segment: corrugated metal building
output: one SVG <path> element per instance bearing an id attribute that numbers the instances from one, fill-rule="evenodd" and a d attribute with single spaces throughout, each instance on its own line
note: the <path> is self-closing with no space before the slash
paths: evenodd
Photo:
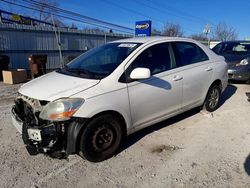
<path id="1" fill-rule="evenodd" d="M 10 58 L 10 68 L 15 69 L 20 68 L 29 69 L 28 60 L 28 55 L 33 54 L 47 55 L 47 69 L 54 69 L 60 67 L 59 57 L 59 53 L 54 29 L 52 27 L 44 26 L 29 26 L 25 25 L 5 24 L 0 24 L 0 55 L 8 55 Z M 65 62 L 68 57 L 73 56 L 77 56 L 85 51 L 110 41 L 131 37 L 130 35 L 117 34 L 111 33 L 83 31 L 73 29 L 57 28 L 57 31 L 60 31 L 60 35 L 62 54 Z"/>

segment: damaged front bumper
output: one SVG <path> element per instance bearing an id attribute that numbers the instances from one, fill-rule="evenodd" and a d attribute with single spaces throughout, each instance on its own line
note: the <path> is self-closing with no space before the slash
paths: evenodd
<path id="1" fill-rule="evenodd" d="M 46 153 L 53 157 L 61 158 L 73 153 L 76 153 L 77 149 L 77 143 L 79 134 L 84 124 L 84 119 L 79 120 L 77 118 L 61 122 L 54 122 L 43 120 L 39 118 L 39 114 L 41 109 L 37 101 L 35 102 L 36 106 L 34 104 L 35 99 L 30 99 L 26 97 L 20 96 L 15 100 L 15 104 L 11 111 L 12 124 L 15 126 L 19 133 L 21 133 L 23 141 L 30 155 L 34 155 L 40 153 Z"/>
<path id="2" fill-rule="evenodd" d="M 11 111 L 11 117 L 12 123 L 16 128 L 21 135 L 22 133 L 23 121 L 20 119 L 14 111 L 14 106 Z"/>
<path id="3" fill-rule="evenodd" d="M 32 155 L 40 153 L 46 153 L 51 154 L 56 152 L 57 153 L 65 153 L 65 146 L 64 142 L 66 136 L 64 135 L 66 134 L 64 130 L 65 129 L 65 125 L 58 125 L 51 123 L 38 124 L 34 124 L 32 121 L 28 121 L 25 116 L 25 119 L 21 119 L 19 115 L 19 114 L 16 113 L 15 109 L 15 105 L 12 109 L 12 123 L 22 135 L 22 138 L 25 145 L 30 155 L 31 154 Z"/>

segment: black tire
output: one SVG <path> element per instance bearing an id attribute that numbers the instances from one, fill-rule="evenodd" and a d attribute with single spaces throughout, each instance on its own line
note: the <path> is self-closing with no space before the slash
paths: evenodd
<path id="1" fill-rule="evenodd" d="M 79 152 L 80 156 L 92 162 L 99 162 L 109 158 L 113 156 L 118 148 L 122 140 L 122 130 L 119 118 L 109 114 L 105 114 L 95 118 L 91 121 L 88 124 L 81 135 Z"/>
<path id="2" fill-rule="evenodd" d="M 207 96 L 205 100 L 204 105 L 205 110 L 209 111 L 207 112 L 212 112 L 216 110 L 219 107 L 219 103 L 221 94 L 221 90 L 219 86 L 217 85 L 212 85 L 209 89 L 208 94 L 207 92 Z"/>

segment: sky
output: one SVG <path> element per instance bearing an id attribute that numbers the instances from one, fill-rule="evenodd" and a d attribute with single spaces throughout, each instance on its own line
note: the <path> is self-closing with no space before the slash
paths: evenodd
<path id="1" fill-rule="evenodd" d="M 239 1 L 231 0 L 211 0 L 207 1 L 197 0 L 177 0 L 173 1 L 167 0 L 88 0 L 61 0 L 56 2 L 58 2 L 60 7 L 80 14 L 127 27 L 134 28 L 136 21 L 151 20 L 152 22 L 152 27 L 159 30 L 163 30 L 165 23 L 174 23 L 178 24 L 182 27 L 185 36 L 189 36 L 193 34 L 198 34 L 202 33 L 204 28 L 207 24 L 211 26 L 211 30 L 213 31 L 218 23 L 226 23 L 228 26 L 233 27 L 237 30 L 239 39 L 250 38 L 250 30 L 249 24 L 250 16 L 249 12 L 250 6 L 250 0 L 244 0 Z M 3 2 L 0 1 L 0 9 L 3 5 Z M 24 11 L 19 8 L 18 11 Z M 65 21 L 70 24 L 71 21 Z M 76 24 L 81 27 L 80 23 Z"/>
<path id="2" fill-rule="evenodd" d="M 104 20 L 110 22 L 129 27 L 134 28 L 135 21 L 148 20 L 152 20 L 152 27 L 161 30 L 167 22 L 176 23 L 181 25 L 186 36 L 203 32 L 204 26 L 209 24 L 213 30 L 219 22 L 223 22 L 230 26 L 235 28 L 238 32 L 239 39 L 250 38 L 250 16 L 249 12 L 250 8 L 250 0 L 242 0 L 238 1 L 232 0 L 176 0 L 172 1 L 168 0 L 94 0 L 88 1 L 84 0 L 61 0 L 60 3 L 61 7 L 72 10 L 85 15 Z"/>

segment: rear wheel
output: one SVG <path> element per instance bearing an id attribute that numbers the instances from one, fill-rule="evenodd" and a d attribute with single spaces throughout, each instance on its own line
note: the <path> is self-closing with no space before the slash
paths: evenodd
<path id="1" fill-rule="evenodd" d="M 116 117 L 109 114 L 105 114 L 97 117 L 90 122 L 85 129 L 81 137 L 80 144 L 80 150 L 79 154 L 84 158 L 90 161 L 95 162 L 99 162 L 104 160 L 113 156 L 115 152 L 118 148 L 121 142 L 122 138 L 122 131 L 119 119 Z"/>
<path id="2" fill-rule="evenodd" d="M 221 91 L 220 87 L 217 85 L 212 85 L 209 90 L 204 104 L 204 107 L 207 111 L 212 112 L 216 110 L 219 106 L 219 103 Z"/>

